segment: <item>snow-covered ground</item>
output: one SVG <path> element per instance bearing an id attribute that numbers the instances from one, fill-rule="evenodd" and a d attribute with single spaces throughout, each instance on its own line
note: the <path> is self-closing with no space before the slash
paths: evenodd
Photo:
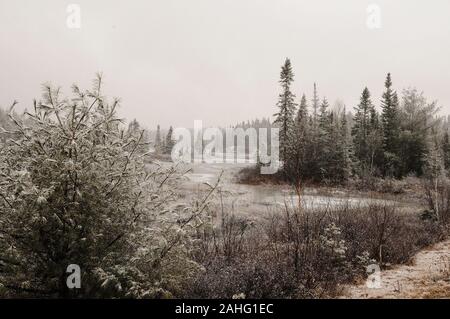
<path id="1" fill-rule="evenodd" d="M 364 283 L 360 285 L 345 287 L 345 297 L 348 298 L 443 298 L 450 298 L 450 241 L 447 240 L 422 251 L 416 255 L 411 265 L 402 265 L 380 273 L 380 285 L 376 288 L 369 286 Z"/>

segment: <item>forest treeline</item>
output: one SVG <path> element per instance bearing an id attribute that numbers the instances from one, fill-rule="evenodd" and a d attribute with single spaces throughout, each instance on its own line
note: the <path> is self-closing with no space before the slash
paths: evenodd
<path id="1" fill-rule="evenodd" d="M 138 135 L 142 130 L 143 134 L 143 140 L 144 142 L 140 149 L 141 152 L 144 153 L 151 151 L 151 145 L 153 148 L 153 153 L 160 155 L 170 155 L 172 149 L 175 144 L 175 140 L 173 138 L 173 128 L 171 125 L 165 135 L 162 131 L 158 123 L 155 133 L 149 130 L 142 127 L 140 123 L 135 119 L 128 124 L 128 133 Z"/>
<path id="2" fill-rule="evenodd" d="M 283 162 L 283 175 L 296 184 L 306 181 L 343 183 L 351 178 L 386 177 L 401 178 L 411 174 L 417 176 L 443 174 L 450 168 L 450 148 L 447 121 L 438 115 L 439 109 L 435 101 L 429 102 L 425 96 L 415 88 L 404 89 L 400 95 L 395 90 L 391 76 L 388 72 L 384 85 L 384 89 L 378 110 L 368 87 L 363 88 L 358 105 L 351 111 L 341 104 L 331 108 L 326 98 L 320 98 L 315 83 L 313 97 L 309 99 L 303 94 L 299 100 L 292 91 L 294 76 L 291 61 L 287 58 L 281 70 L 279 83 L 281 87 L 274 124 L 280 128 L 280 157 Z"/>

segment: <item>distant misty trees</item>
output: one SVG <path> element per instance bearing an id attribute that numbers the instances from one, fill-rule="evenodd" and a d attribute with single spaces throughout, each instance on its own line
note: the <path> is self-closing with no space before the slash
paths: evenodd
<path id="1" fill-rule="evenodd" d="M 401 178 L 409 174 L 420 176 L 426 173 L 431 153 L 435 152 L 438 156 L 433 157 L 434 161 L 446 169 L 450 167 L 450 147 L 447 122 L 436 115 L 438 111 L 436 102 L 429 102 L 417 89 L 407 89 L 402 92 L 401 100 L 393 87 L 391 75 L 386 76 L 385 89 L 381 98 L 380 108 L 381 112 L 378 112 L 368 88 L 364 88 L 361 94 L 359 103 L 354 108 L 353 113 L 347 112 L 345 106 L 339 103 L 331 108 L 326 98 L 319 99 L 317 85 L 314 84 L 313 96 L 310 103 L 304 94 L 297 103 L 291 87 L 294 79 L 291 61 L 287 58 L 281 69 L 280 78 L 281 92 L 277 103 L 278 111 L 275 115 L 274 123 L 280 130 L 280 156 L 284 163 L 283 172 L 285 177 L 296 184 L 306 180 L 320 182 L 327 181 L 340 184 L 353 176 L 361 178 L 372 176 Z"/>
<path id="2" fill-rule="evenodd" d="M 270 119 L 271 118 L 265 118 L 259 119 L 257 118 L 253 120 L 243 121 L 239 123 L 234 126 L 236 128 L 241 128 L 245 130 L 249 128 L 254 128 L 257 130 L 261 128 L 270 129 L 273 125 Z"/>
<path id="3" fill-rule="evenodd" d="M 175 141 L 173 135 L 173 129 L 171 125 L 165 137 L 163 137 L 161 132 L 160 125 L 157 125 L 154 142 L 154 149 L 156 154 L 163 154 L 170 155 L 175 144 Z"/>
<path id="4" fill-rule="evenodd" d="M 143 130 L 143 141 L 142 145 L 138 149 L 141 153 L 145 153 L 150 152 L 150 146 L 153 145 L 154 153 L 161 154 L 170 155 L 175 143 L 173 136 L 173 129 L 171 125 L 164 137 L 159 124 L 157 128 L 153 138 L 150 131 L 141 127 L 140 123 L 135 119 L 129 123 L 127 133 L 130 134 L 137 134 Z"/>
<path id="5" fill-rule="evenodd" d="M 141 140 L 142 140 L 140 144 L 137 149 L 137 152 L 141 154 L 145 154 L 149 152 L 150 138 L 148 130 L 145 129 L 141 127 L 140 123 L 135 119 L 129 123 L 128 127 L 127 134 L 131 136 L 137 136 L 142 134 Z"/>

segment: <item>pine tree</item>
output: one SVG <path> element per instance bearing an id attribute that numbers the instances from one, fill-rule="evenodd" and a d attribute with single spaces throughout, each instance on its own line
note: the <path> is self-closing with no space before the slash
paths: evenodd
<path id="1" fill-rule="evenodd" d="M 149 167 L 144 157 L 136 152 L 136 136 L 124 132 L 117 110 L 119 101 L 115 100 L 110 104 L 101 91 L 102 78 L 98 76 L 92 90 L 82 90 L 74 84 L 72 97 L 62 97 L 59 89 L 46 85 L 42 100 L 35 104 L 32 111 L 22 115 L 8 114 L 14 123 L 15 139 L 9 138 L 0 148 L 0 170 L 2 175 L 0 185 L 0 296 L 10 298 L 154 298 L 172 294 L 154 281 L 156 273 L 161 281 L 171 280 L 173 272 L 165 272 L 165 267 L 189 268 L 192 263 L 183 250 L 185 241 L 179 234 L 187 228 L 182 228 L 176 218 L 168 218 L 160 213 L 166 211 L 181 212 L 187 220 L 185 227 L 192 227 L 189 221 L 199 217 L 199 209 L 173 209 L 171 200 L 174 188 L 181 181 L 169 169 Z M 80 264 L 82 271 L 82 283 L 80 289 L 69 289 L 66 270 L 71 263 Z M 142 248 L 150 244 L 156 253 L 142 254 Z M 162 256 L 169 242 L 175 245 L 168 256 Z M 152 265 L 152 271 L 148 272 L 148 265 Z"/>
<path id="2" fill-rule="evenodd" d="M 319 115 L 320 101 L 319 97 L 316 83 L 314 83 L 313 96 L 311 103 L 312 107 L 312 113 L 309 120 L 310 124 L 309 126 L 310 130 L 309 134 L 310 144 L 309 154 L 310 158 L 310 166 L 309 164 L 310 175 L 317 178 L 320 174 L 319 169 L 319 154 L 320 150 L 319 139 L 319 134 L 318 119 Z"/>
<path id="3" fill-rule="evenodd" d="M 156 152 L 160 152 L 162 150 L 161 137 L 160 126 L 158 123 L 157 127 L 155 139 L 155 150 Z"/>
<path id="4" fill-rule="evenodd" d="M 313 129 L 315 129 L 317 128 L 317 124 L 318 112 L 320 105 L 320 101 L 317 90 L 317 86 L 315 82 L 314 84 L 314 87 L 312 103 L 312 108 L 313 110 L 312 115 Z"/>
<path id="5" fill-rule="evenodd" d="M 300 127 L 305 128 L 306 123 L 308 118 L 307 101 L 305 94 L 303 94 L 300 102 L 299 107 L 296 118 L 296 123 L 297 127 Z"/>
<path id="6" fill-rule="evenodd" d="M 392 82 L 390 73 L 388 73 L 385 83 L 385 91 L 382 96 L 382 101 L 381 105 L 382 109 L 382 115 L 381 115 L 383 130 L 383 143 L 384 155 L 386 162 L 387 171 L 384 173 L 398 175 L 398 168 L 399 164 L 398 151 L 399 126 L 398 111 L 398 97 L 396 92 L 392 88 Z"/>
<path id="7" fill-rule="evenodd" d="M 361 95 L 360 102 L 355 109 L 355 114 L 353 119 L 354 123 L 352 130 L 353 146 L 355 159 L 358 163 L 359 171 L 361 173 L 367 171 L 372 172 L 374 159 L 374 150 L 371 144 L 371 138 L 378 125 L 378 121 L 376 112 L 371 100 L 370 92 L 366 86 Z"/>
<path id="8" fill-rule="evenodd" d="M 318 151 L 316 160 L 318 165 L 318 170 L 316 173 L 316 178 L 328 178 L 331 170 L 329 166 L 330 160 L 333 156 L 332 152 L 334 147 L 332 145 L 332 137 L 333 129 L 332 127 L 334 118 L 333 113 L 328 111 L 329 106 L 328 102 L 326 98 L 324 98 L 320 106 L 320 112 L 318 116 L 318 138 L 317 143 Z"/>
<path id="9" fill-rule="evenodd" d="M 303 94 L 301 99 L 295 121 L 295 142 L 299 147 L 301 151 L 303 157 L 304 155 L 307 141 L 308 141 L 309 124 L 308 121 L 308 109 L 307 103 L 306 96 Z"/>
<path id="10" fill-rule="evenodd" d="M 339 153 L 339 161 L 338 166 L 341 171 L 340 176 L 342 182 L 348 180 L 351 174 L 352 166 L 351 155 L 352 157 L 351 145 L 349 137 L 349 128 L 347 118 L 346 110 L 345 105 L 342 113 L 340 121 L 339 136 L 337 148 Z"/>
<path id="11" fill-rule="evenodd" d="M 330 132 L 332 119 L 332 113 L 328 111 L 329 105 L 329 104 L 326 98 L 324 98 L 320 106 L 320 113 L 318 119 L 319 139 L 320 139 L 319 144 L 323 144 L 323 140 L 326 139 Z"/>
<path id="12" fill-rule="evenodd" d="M 403 91 L 402 96 L 402 104 L 399 110 L 399 116 L 400 130 L 398 148 L 398 158 L 400 158 L 397 175 L 399 177 L 412 173 L 418 176 L 422 175 L 425 162 L 426 153 L 430 150 L 428 146 L 429 141 L 432 136 L 432 131 L 436 129 L 440 119 L 436 118 L 437 109 L 436 102 L 428 103 L 426 98 L 414 88 L 410 88 Z M 437 141 L 443 141 L 440 137 Z"/>
<path id="13" fill-rule="evenodd" d="M 291 142 L 294 125 L 294 114 L 296 105 L 294 101 L 295 95 L 291 92 L 290 87 L 294 77 L 290 60 L 287 57 L 281 71 L 279 84 L 281 84 L 282 91 L 279 96 L 279 100 L 277 104 L 279 112 L 275 114 L 276 118 L 274 122 L 279 128 L 280 159 L 285 162 L 288 158 L 289 146 Z"/>
<path id="14" fill-rule="evenodd" d="M 303 154 L 305 148 L 305 144 L 307 140 L 308 126 L 308 116 L 307 103 L 306 96 L 303 94 L 301 99 L 295 120 L 295 124 L 294 125 L 295 129 L 294 136 L 294 142 L 298 147 Z"/>
<path id="15" fill-rule="evenodd" d="M 293 183 L 299 187 L 301 183 L 307 176 L 308 170 L 307 163 L 309 154 L 307 149 L 308 143 L 308 132 L 309 126 L 307 104 L 306 96 L 303 93 L 299 107 L 295 120 L 295 124 L 293 137 L 293 141 L 290 147 L 289 158 L 285 170 Z"/>
<path id="16" fill-rule="evenodd" d="M 166 137 L 165 146 L 165 152 L 166 154 L 170 154 L 175 143 L 173 139 L 173 129 L 171 125 L 168 132 L 168 133 Z"/>
<path id="17" fill-rule="evenodd" d="M 329 116 L 330 117 L 331 129 L 328 141 L 328 158 L 326 164 L 326 178 L 335 183 L 342 183 L 349 179 L 351 166 L 350 155 L 350 145 L 349 141 L 347 120 L 345 110 L 345 106 L 342 114 L 331 112 Z"/>
<path id="18" fill-rule="evenodd" d="M 128 130 L 129 133 L 134 134 L 140 132 L 141 129 L 140 126 L 139 122 L 135 119 L 129 123 Z"/>
<path id="19" fill-rule="evenodd" d="M 135 119 L 129 123 L 128 130 L 127 132 L 129 136 L 131 136 L 135 137 L 139 144 L 136 149 L 137 152 L 141 154 L 148 152 L 148 147 L 149 143 L 148 132 L 140 126 L 139 122 Z"/>

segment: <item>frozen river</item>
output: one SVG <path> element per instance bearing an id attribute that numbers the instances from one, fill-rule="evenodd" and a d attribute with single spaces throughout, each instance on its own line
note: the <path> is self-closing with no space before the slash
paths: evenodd
<path id="1" fill-rule="evenodd" d="M 236 174 L 244 167 L 249 164 L 193 164 L 190 171 L 186 176 L 187 180 L 183 185 L 183 189 L 194 191 L 199 189 L 206 183 L 212 185 L 216 184 L 219 177 L 223 170 L 223 174 L 220 183 L 220 189 L 227 194 L 227 198 L 232 198 L 236 206 L 245 211 L 254 210 L 258 207 L 271 207 L 298 204 L 298 197 L 288 186 L 276 185 L 250 185 L 240 184 L 236 182 Z M 351 195 L 343 191 L 338 191 L 328 194 L 319 193 L 313 189 L 306 189 L 304 194 L 301 197 L 301 204 L 303 208 L 331 207 L 344 206 L 348 205 L 353 207 L 373 205 L 390 205 L 401 204 L 394 201 Z"/>

